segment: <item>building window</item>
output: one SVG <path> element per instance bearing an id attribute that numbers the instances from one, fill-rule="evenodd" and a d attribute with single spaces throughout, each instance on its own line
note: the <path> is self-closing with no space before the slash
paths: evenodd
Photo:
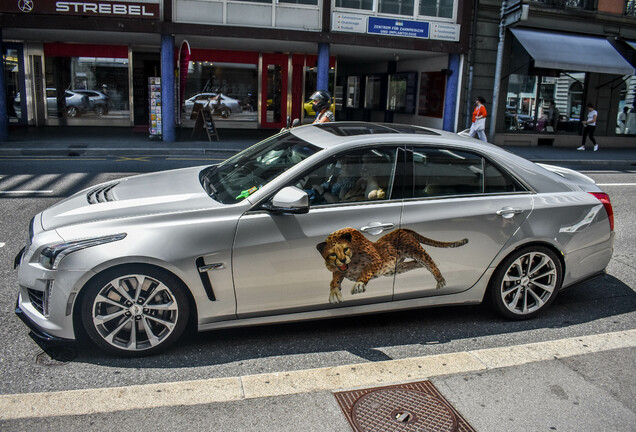
<path id="1" fill-rule="evenodd" d="M 414 0 L 378 0 L 378 9 L 380 13 L 390 14 L 397 15 L 402 15 L 413 16 L 414 8 Z"/>
<path id="2" fill-rule="evenodd" d="M 343 8 L 355 9 L 366 10 L 373 10 L 373 0 L 336 0 L 336 7 Z"/>
<path id="3" fill-rule="evenodd" d="M 636 0 L 627 0 L 626 3 L 625 14 L 627 15 L 636 16 Z"/>
<path id="4" fill-rule="evenodd" d="M 298 4 L 303 5 L 316 5 L 318 4 L 317 0 L 279 0 L 279 3 Z"/>
<path id="5" fill-rule="evenodd" d="M 555 76 L 536 76 L 512 74 L 509 79 L 506 102 L 505 119 L 505 131 L 510 132 L 554 133 L 558 132 L 574 134 L 578 132 L 583 104 L 585 73 L 573 72 L 565 72 Z"/>
<path id="6" fill-rule="evenodd" d="M 454 0 L 420 0 L 419 11 L 419 15 L 430 16 L 444 18 L 453 18 Z"/>

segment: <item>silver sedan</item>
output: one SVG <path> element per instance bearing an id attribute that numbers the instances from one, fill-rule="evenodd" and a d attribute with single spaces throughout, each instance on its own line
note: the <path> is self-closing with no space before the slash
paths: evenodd
<path id="1" fill-rule="evenodd" d="M 117 355 L 146 355 L 160 351 L 178 339 L 189 326 L 200 331 L 241 326 L 343 316 L 439 305 L 491 303 L 498 312 L 511 319 L 533 318 L 553 302 L 559 290 L 603 273 L 611 258 L 614 238 L 613 213 L 609 198 L 588 177 L 567 169 L 537 165 L 495 146 L 445 132 L 411 126 L 336 122 L 298 127 L 271 137 L 216 166 L 196 167 L 124 178 L 81 191 L 33 217 L 27 247 L 15 258 L 19 271 L 18 315 L 42 338 L 73 340 L 83 332 L 98 346 Z"/>

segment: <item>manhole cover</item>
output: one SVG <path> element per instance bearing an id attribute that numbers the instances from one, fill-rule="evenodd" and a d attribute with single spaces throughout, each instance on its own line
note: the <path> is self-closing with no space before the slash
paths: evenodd
<path id="1" fill-rule="evenodd" d="M 442 401 L 435 397 L 415 390 L 396 388 L 388 388 L 374 391 L 363 396 L 354 404 L 352 411 L 352 419 L 359 431 L 426 431 L 455 432 L 457 428 L 457 422 L 455 416 L 449 407 Z"/>
<path id="2" fill-rule="evenodd" d="M 422 381 L 392 386 L 340 392 L 334 394 L 349 423 L 356 432 L 386 432 L 390 431 L 401 432 L 427 432 L 440 431 L 474 432 L 474 430 L 446 400 L 430 381 Z"/>

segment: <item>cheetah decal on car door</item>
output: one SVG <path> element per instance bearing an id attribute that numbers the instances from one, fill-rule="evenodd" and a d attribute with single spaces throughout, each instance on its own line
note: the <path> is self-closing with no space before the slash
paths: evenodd
<path id="1" fill-rule="evenodd" d="M 350 294 L 358 294 L 366 291 L 366 285 L 371 279 L 381 276 L 391 276 L 423 267 L 429 270 L 437 282 L 436 288 L 440 289 L 447 283 L 435 263 L 420 244 L 443 248 L 453 248 L 462 246 L 468 243 L 468 239 L 451 242 L 443 242 L 430 239 L 408 229 L 399 229 L 383 236 L 375 242 L 370 241 L 360 232 L 353 228 L 344 228 L 330 234 L 324 242 L 319 243 L 316 247 L 323 257 L 327 268 L 333 273 L 330 289 L 329 302 L 334 304 L 342 302 L 341 283 L 345 278 L 355 282 Z"/>

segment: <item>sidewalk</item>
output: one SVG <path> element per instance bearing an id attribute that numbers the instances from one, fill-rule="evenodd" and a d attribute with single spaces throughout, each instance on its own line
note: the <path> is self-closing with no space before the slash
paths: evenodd
<path id="1" fill-rule="evenodd" d="M 0 156 L 109 156 L 132 155 L 136 156 L 189 155 L 207 155 L 213 153 L 236 153 L 276 133 L 276 130 L 219 129 L 220 140 L 209 142 L 203 133 L 195 139 L 191 139 L 192 129 L 177 129 L 176 142 L 169 143 L 150 140 L 145 130 L 136 132 L 129 128 L 73 127 L 62 128 L 56 127 L 18 129 L 11 132 L 9 142 L 0 143 Z M 602 148 L 597 152 L 591 151 L 591 147 L 585 151 L 578 151 L 574 148 L 538 146 L 539 147 L 503 146 L 508 150 L 532 161 L 556 164 L 604 166 L 616 165 L 636 165 L 636 138 L 633 148 Z"/>

